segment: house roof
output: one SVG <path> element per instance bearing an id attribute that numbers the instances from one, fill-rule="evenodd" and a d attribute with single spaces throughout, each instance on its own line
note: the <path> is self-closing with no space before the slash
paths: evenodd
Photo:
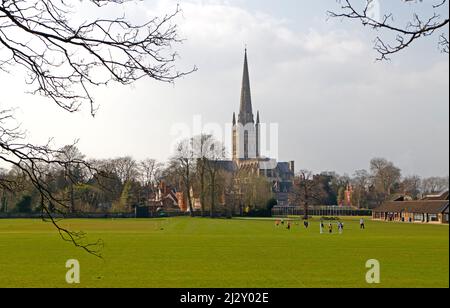
<path id="1" fill-rule="evenodd" d="M 395 195 L 391 197 L 389 201 L 413 201 L 413 198 L 407 195 L 403 194 L 395 194 Z"/>
<path id="2" fill-rule="evenodd" d="M 290 163 L 286 162 L 278 162 L 273 159 L 261 159 L 259 160 L 252 160 L 242 161 L 239 166 L 235 161 L 222 160 L 224 161 L 216 161 L 215 163 L 219 169 L 229 172 L 235 172 L 239 170 L 239 168 L 246 167 L 251 167 L 249 168 L 257 167 L 261 170 L 275 170 L 281 175 L 294 175 L 290 168 Z"/>
<path id="3" fill-rule="evenodd" d="M 424 198 L 424 200 L 449 200 L 449 192 L 448 190 L 436 195 L 429 195 Z"/>
<path id="4" fill-rule="evenodd" d="M 443 213 L 448 210 L 449 204 L 449 200 L 420 200 L 416 201 L 395 201 L 387 202 L 382 205 L 374 210 L 374 212 L 380 212 L 384 213 L 388 212 L 397 213 L 403 212 L 410 213 L 418 213 L 438 214 Z"/>

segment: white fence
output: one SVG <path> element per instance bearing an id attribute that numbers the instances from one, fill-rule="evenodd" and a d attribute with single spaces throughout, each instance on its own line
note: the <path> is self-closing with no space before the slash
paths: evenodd
<path id="1" fill-rule="evenodd" d="M 328 216 L 332 217 L 339 216 L 371 216 L 373 211 L 366 209 L 359 209 L 351 207 L 335 206 L 309 206 L 308 209 L 308 216 Z M 277 206 L 272 209 L 272 216 L 304 216 L 304 207 Z"/>

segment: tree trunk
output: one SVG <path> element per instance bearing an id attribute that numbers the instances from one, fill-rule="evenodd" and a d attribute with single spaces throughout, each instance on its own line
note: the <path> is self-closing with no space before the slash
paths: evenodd
<path id="1" fill-rule="evenodd" d="M 215 177 L 212 173 L 211 175 L 211 200 L 210 217 L 213 218 L 214 218 L 215 199 Z"/>
<path id="2" fill-rule="evenodd" d="M 70 189 L 70 201 L 71 205 L 70 212 L 73 213 L 75 212 L 75 207 L 74 194 L 74 190 L 73 185 L 71 182 Z"/>
<path id="3" fill-rule="evenodd" d="M 191 186 L 190 179 L 190 174 L 189 170 L 190 166 L 188 165 L 187 164 L 186 171 L 186 196 L 188 200 L 188 204 L 190 212 L 190 216 L 193 217 L 195 216 L 192 201 L 190 194 L 190 184 Z"/>
<path id="4" fill-rule="evenodd" d="M 190 196 L 190 190 L 187 194 L 188 198 L 188 202 L 190 211 L 190 216 L 193 217 L 195 216 L 194 210 L 191 197 Z"/>
<path id="5" fill-rule="evenodd" d="M 308 220 L 309 216 L 309 210 L 308 203 L 305 202 L 304 205 L 304 220 Z"/>
<path id="6" fill-rule="evenodd" d="M 201 216 L 204 217 L 205 215 L 205 192 L 205 169 L 204 162 L 202 162 L 200 173 L 200 193 L 201 211 Z"/>
<path id="7" fill-rule="evenodd" d="M 308 194 L 309 186 L 308 188 L 306 184 L 305 186 L 304 195 L 305 196 L 304 205 L 304 220 L 308 220 L 309 216 L 308 214 L 309 208 L 308 208 L 309 192 Z"/>
<path id="8" fill-rule="evenodd" d="M 195 216 L 192 202 L 190 194 L 190 189 L 188 187 L 191 185 L 187 184 L 186 195 L 188 201 L 188 205 L 190 213 L 190 216 L 193 217 Z"/>

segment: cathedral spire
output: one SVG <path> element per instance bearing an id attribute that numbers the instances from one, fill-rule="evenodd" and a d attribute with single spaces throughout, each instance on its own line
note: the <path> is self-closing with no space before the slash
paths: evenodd
<path id="1" fill-rule="evenodd" d="M 233 123 L 232 121 L 233 126 L 236 125 L 236 115 L 234 111 L 233 114 Z"/>
<path id="2" fill-rule="evenodd" d="M 245 49 L 244 66 L 242 83 L 241 92 L 240 110 L 239 117 L 239 123 L 244 125 L 250 123 L 254 123 L 254 118 L 252 108 L 251 92 L 250 87 L 250 82 L 248 64 L 247 53 L 247 49 Z"/>

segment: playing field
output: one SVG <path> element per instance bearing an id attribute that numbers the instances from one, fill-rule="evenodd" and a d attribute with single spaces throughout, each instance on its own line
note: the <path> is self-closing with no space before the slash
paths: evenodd
<path id="1" fill-rule="evenodd" d="M 35 220 L 0 220 L 0 287 L 72 287 L 65 282 L 66 269 L 65 264 L 67 259 L 78 259 L 81 267 L 81 287 L 227 287 L 370 287 L 365 280 L 366 273 L 365 262 L 370 259 L 378 259 L 381 265 L 381 284 L 377 287 L 449 287 L 449 226 L 399 224 L 367 221 L 367 229 L 361 232 L 357 220 L 346 220 L 344 234 L 319 234 L 319 221 L 312 221 L 310 228 L 306 231 L 302 225 L 294 223 L 292 231 L 285 228 L 276 228 L 273 221 L 243 220 L 220 220 L 180 218 L 150 220 L 67 220 L 64 224 L 72 229 L 87 231 L 92 241 L 101 238 L 106 243 L 103 252 L 104 260 L 98 259 L 62 241 L 50 224 Z"/>

